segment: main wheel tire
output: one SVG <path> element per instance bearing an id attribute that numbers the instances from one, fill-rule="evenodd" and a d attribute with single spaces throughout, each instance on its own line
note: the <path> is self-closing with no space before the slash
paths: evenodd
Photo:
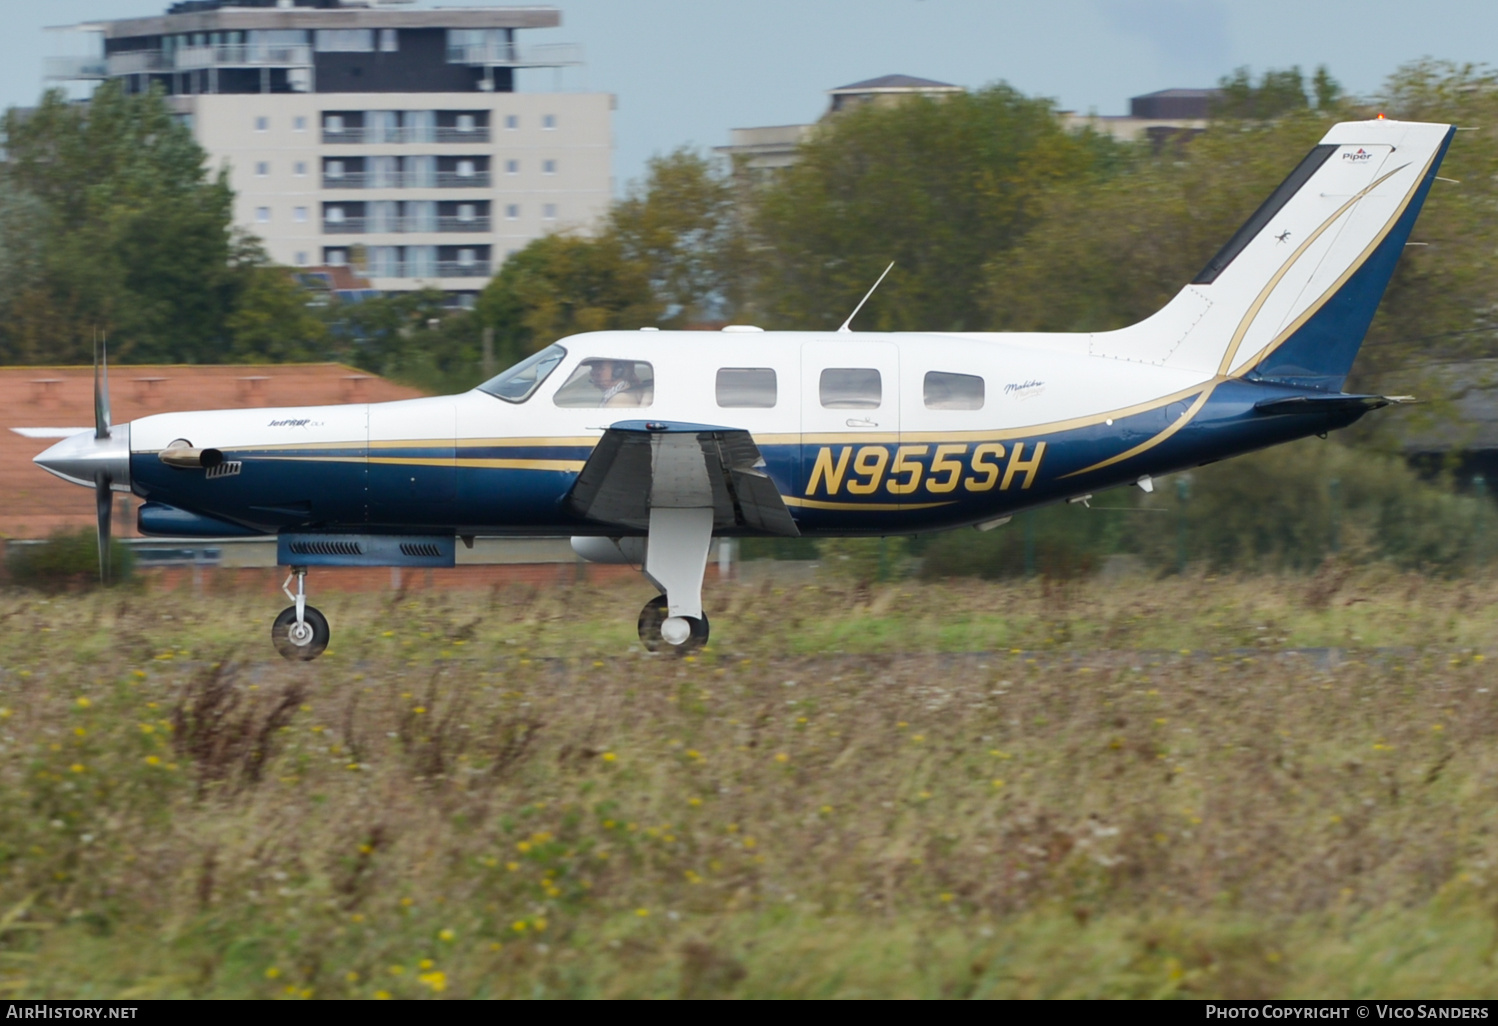
<path id="1" fill-rule="evenodd" d="M 305 606 L 302 625 L 297 624 L 296 610 L 294 606 L 285 609 L 276 617 L 271 630 L 272 641 L 280 655 L 289 660 L 298 661 L 311 661 L 321 655 L 327 647 L 330 637 L 330 628 L 326 617 L 314 607 Z"/>
<path id="2" fill-rule="evenodd" d="M 691 635 L 683 644 L 674 646 L 665 641 L 661 634 L 661 625 L 668 616 L 668 604 L 665 595 L 660 595 L 648 602 L 642 609 L 637 624 L 639 637 L 644 648 L 649 652 L 672 651 L 683 656 L 706 645 L 710 634 L 710 624 L 705 614 L 699 618 L 685 617 L 691 627 Z"/>

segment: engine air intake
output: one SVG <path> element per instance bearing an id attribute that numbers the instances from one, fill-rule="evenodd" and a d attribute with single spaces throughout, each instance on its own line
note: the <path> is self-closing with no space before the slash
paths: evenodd
<path id="1" fill-rule="evenodd" d="M 377 566 L 437 568 L 454 566 L 456 557 L 456 540 L 453 536 L 338 532 L 284 531 L 278 537 L 277 561 L 282 566 Z"/>

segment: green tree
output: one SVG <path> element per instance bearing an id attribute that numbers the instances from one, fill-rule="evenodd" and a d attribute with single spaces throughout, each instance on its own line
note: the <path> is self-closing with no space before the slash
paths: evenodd
<path id="1" fill-rule="evenodd" d="M 53 360 L 89 359 L 94 329 L 110 333 L 113 351 L 123 359 L 204 361 L 222 357 L 225 348 L 224 319 L 237 288 L 230 262 L 231 193 L 226 174 L 208 175 L 204 152 L 158 94 L 129 95 L 115 82 L 99 88 L 89 105 L 69 104 L 59 91 L 48 92 L 33 112 L 7 111 L 4 121 L 9 159 L 4 172 L 8 187 L 36 197 L 44 210 L 39 257 L 41 284 L 27 296 L 30 323 L 50 323 L 55 329 L 44 357 Z M 13 331 L 3 329 L 2 354 L 15 360 L 18 341 Z"/>
<path id="2" fill-rule="evenodd" d="M 685 147 L 649 161 L 645 178 L 631 188 L 627 196 L 611 208 L 604 234 L 617 238 L 623 260 L 644 266 L 655 301 L 661 306 L 660 322 L 667 326 L 732 314 L 744 301 L 745 247 L 734 183 L 726 168 Z"/>
<path id="3" fill-rule="evenodd" d="M 1326 131 L 1325 119 L 1302 111 L 1271 122 L 1220 122 L 1179 150 L 1139 156 L 1127 170 L 1105 180 L 1083 177 L 1057 185 L 1035 203 L 1036 224 L 1023 245 L 998 254 L 985 264 L 982 300 L 992 326 L 1004 331 L 1096 331 L 1126 326 L 1155 312 L 1189 281 Z"/>
<path id="4" fill-rule="evenodd" d="M 477 305 L 478 323 L 495 329 L 495 354 L 501 368 L 565 336 L 579 332 L 655 325 L 659 318 L 659 309 L 644 261 L 627 257 L 617 235 L 606 232 L 596 237 L 555 233 L 533 241 L 509 259 L 480 296 Z"/>
<path id="5" fill-rule="evenodd" d="M 1302 73 L 1298 66 L 1282 70 L 1267 70 L 1255 86 L 1249 68 L 1245 66 L 1219 80 L 1219 95 L 1214 105 L 1213 113 L 1216 118 L 1263 121 L 1305 110 L 1310 106 Z M 1316 85 L 1318 100 L 1324 94 L 1333 99 L 1332 92 L 1341 92 L 1323 65 L 1317 72 Z"/>
<path id="6" fill-rule="evenodd" d="M 232 308 L 225 318 L 225 327 L 229 340 L 225 361 L 252 363 L 303 362 L 323 358 L 328 349 L 330 334 L 327 322 L 309 307 L 310 293 L 293 278 L 289 269 L 260 262 L 251 258 L 239 273 L 240 287 Z"/>
<path id="7" fill-rule="evenodd" d="M 892 107 L 868 106 L 830 120 L 801 150 L 797 165 L 754 196 L 757 257 L 755 292 L 757 315 L 776 328 L 836 328 L 891 260 L 897 267 L 859 318 L 861 328 L 888 330 L 978 330 L 990 324 L 980 289 L 985 261 L 1017 244 L 1037 222 L 1043 196 L 1058 182 L 1085 182 L 1110 165 L 1118 150 L 1107 139 L 1063 132 L 1050 101 L 1027 98 L 1004 84 L 945 99 L 914 98 Z"/>

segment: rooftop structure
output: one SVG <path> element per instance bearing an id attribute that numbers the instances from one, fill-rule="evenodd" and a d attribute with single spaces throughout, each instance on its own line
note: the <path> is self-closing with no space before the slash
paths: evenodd
<path id="1" fill-rule="evenodd" d="M 1157 148 L 1172 139 L 1181 140 L 1205 130 L 1211 115 L 1212 105 L 1220 95 L 1220 90 L 1172 88 L 1130 98 L 1130 115 L 1122 116 L 1079 115 L 1072 111 L 1061 112 L 1063 123 L 1070 129 L 1088 128 L 1122 141 L 1150 140 Z"/>
<path id="2" fill-rule="evenodd" d="M 797 147 L 814 135 L 817 124 L 796 124 L 730 130 L 730 144 L 714 150 L 740 162 L 742 171 L 753 177 L 767 177 L 795 163 Z M 962 87 L 933 80 L 900 74 L 891 74 L 828 90 L 830 104 L 820 121 L 866 105 L 891 105 L 913 97 L 940 98 L 965 92 Z"/>
<path id="3" fill-rule="evenodd" d="M 829 90 L 830 106 L 817 123 L 730 129 L 730 144 L 714 149 L 738 162 L 740 172 L 755 180 L 772 176 L 796 163 L 798 147 L 813 137 L 818 126 L 847 111 L 867 105 L 891 105 L 916 96 L 937 99 L 965 92 L 962 87 L 934 80 L 893 73 Z M 1089 129 L 1125 141 L 1147 139 L 1158 147 L 1171 139 L 1186 138 L 1206 128 L 1212 104 L 1220 92 L 1214 89 L 1169 89 L 1131 98 L 1129 116 L 1080 115 L 1072 111 L 1059 112 L 1060 121 L 1067 130 Z"/>
<path id="4" fill-rule="evenodd" d="M 507 256 L 548 230 L 589 226 L 611 201 L 611 95 L 515 91 L 519 69 L 571 67 L 582 63 L 581 49 L 571 43 L 524 47 L 516 33 L 561 25 L 561 12 L 548 6 L 413 10 L 389 0 L 182 0 L 160 15 L 68 26 L 92 42 L 89 55 L 48 59 L 47 78 L 81 88 L 112 79 L 134 93 L 159 88 L 190 125 L 214 167 L 227 164 L 236 194 L 235 222 L 261 237 L 273 259 L 292 266 L 351 265 L 381 292 L 434 286 L 450 293 L 455 305 L 467 305 Z"/>

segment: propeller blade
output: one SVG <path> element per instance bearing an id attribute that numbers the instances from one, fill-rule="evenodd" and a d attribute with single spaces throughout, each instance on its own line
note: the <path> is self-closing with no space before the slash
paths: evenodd
<path id="1" fill-rule="evenodd" d="M 97 524 L 101 584 L 110 584 L 110 550 L 113 497 L 110 476 L 102 469 L 95 472 Z"/>
<path id="2" fill-rule="evenodd" d="M 106 439 L 111 436 L 111 416 L 107 375 L 107 335 L 102 344 L 96 337 L 95 346 L 94 408 L 95 416 L 95 438 Z"/>

